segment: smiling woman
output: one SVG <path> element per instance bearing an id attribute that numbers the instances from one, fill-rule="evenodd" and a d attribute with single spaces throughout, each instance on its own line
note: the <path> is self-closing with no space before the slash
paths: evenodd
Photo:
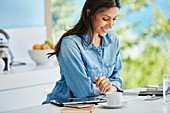
<path id="1" fill-rule="evenodd" d="M 81 15 L 80 19 L 76 25 L 61 36 L 61 37 L 55 48 L 54 52 L 49 53 L 49 57 L 56 55 L 59 61 L 61 78 L 56 84 L 52 92 L 53 93 L 48 94 L 46 101 L 42 104 L 48 103 L 52 100 L 56 100 L 58 102 L 63 102 L 67 98 L 72 98 L 76 97 L 81 98 L 95 96 L 109 92 L 113 92 L 122 91 L 122 81 L 120 75 L 122 68 L 122 63 L 120 55 L 120 51 L 119 38 L 115 32 L 109 31 L 115 23 L 115 20 L 119 12 L 121 5 L 119 0 L 86 0 Z"/>

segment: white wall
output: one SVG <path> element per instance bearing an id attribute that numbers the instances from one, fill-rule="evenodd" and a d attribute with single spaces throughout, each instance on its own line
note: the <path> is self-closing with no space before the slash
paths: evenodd
<path id="1" fill-rule="evenodd" d="M 45 9 L 44 4 L 45 6 L 44 0 L 0 0 L 0 29 L 15 28 L 28 27 L 32 27 L 45 25 Z"/>
<path id="2" fill-rule="evenodd" d="M 32 49 L 33 45 L 37 43 L 38 44 L 43 44 L 47 38 L 46 35 L 46 27 L 44 26 L 40 27 L 34 27 L 22 28 L 8 29 L 4 29 L 8 34 L 10 36 L 9 43 L 9 47 L 14 56 L 14 61 L 19 61 L 27 63 L 34 63 L 30 58 L 28 52 L 29 49 Z"/>

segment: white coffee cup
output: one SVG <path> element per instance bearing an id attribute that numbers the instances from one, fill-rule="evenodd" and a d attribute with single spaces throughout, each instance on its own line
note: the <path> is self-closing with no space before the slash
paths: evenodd
<path id="1" fill-rule="evenodd" d="M 122 99 L 122 92 L 106 92 L 106 96 L 107 104 L 110 105 L 121 105 Z"/>

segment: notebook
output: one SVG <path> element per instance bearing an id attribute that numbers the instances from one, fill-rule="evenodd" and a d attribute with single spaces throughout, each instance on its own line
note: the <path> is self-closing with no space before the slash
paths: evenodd
<path id="1" fill-rule="evenodd" d="M 91 106 L 89 107 L 84 108 L 80 108 L 66 107 L 66 106 L 62 109 L 62 113 L 93 113 L 94 107 L 95 109 L 95 104 L 87 104 Z"/>

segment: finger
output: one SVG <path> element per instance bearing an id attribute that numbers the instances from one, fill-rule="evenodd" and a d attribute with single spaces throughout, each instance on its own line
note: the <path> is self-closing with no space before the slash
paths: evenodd
<path id="1" fill-rule="evenodd" d="M 97 81 L 99 79 L 95 76 L 94 75 L 94 80 Z"/>
<path id="2" fill-rule="evenodd" d="M 107 90 L 108 91 L 110 89 L 111 89 L 112 84 L 109 82 L 106 86 L 104 90 L 103 91 L 105 94 Z"/>
<path id="3" fill-rule="evenodd" d="M 98 79 L 96 83 L 96 87 L 99 87 L 99 85 L 103 79 L 104 78 L 106 78 L 104 76 L 99 78 Z"/>
<path id="4" fill-rule="evenodd" d="M 109 82 L 105 82 L 103 85 L 102 93 L 103 91 L 104 93 L 107 88 L 107 84 L 108 86 Z"/>
<path id="5" fill-rule="evenodd" d="M 100 90 L 102 87 L 106 87 L 104 85 L 107 81 L 107 79 L 105 78 L 101 80 L 99 86 Z"/>
<path id="6" fill-rule="evenodd" d="M 107 80 L 107 78 L 103 78 L 100 83 L 99 86 L 100 91 L 103 92 L 103 90 L 105 86 L 106 83 L 110 81 Z"/>
<path id="7" fill-rule="evenodd" d="M 102 85 L 104 81 L 105 77 L 106 76 L 103 76 L 99 78 L 98 82 L 98 86 L 99 88 L 101 84 Z"/>
<path id="8" fill-rule="evenodd" d="M 103 93 L 105 89 L 108 84 L 111 84 L 108 78 L 106 78 L 100 82 L 102 83 L 100 87 L 100 88 Z"/>

